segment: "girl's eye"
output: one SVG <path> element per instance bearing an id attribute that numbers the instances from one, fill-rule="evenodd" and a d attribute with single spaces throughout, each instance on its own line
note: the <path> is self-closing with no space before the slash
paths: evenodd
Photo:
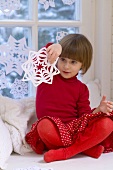
<path id="1" fill-rule="evenodd" d="M 60 58 L 61 61 L 65 61 L 65 58 Z"/>
<path id="2" fill-rule="evenodd" d="M 72 64 L 76 64 L 78 62 L 74 60 L 71 61 Z"/>

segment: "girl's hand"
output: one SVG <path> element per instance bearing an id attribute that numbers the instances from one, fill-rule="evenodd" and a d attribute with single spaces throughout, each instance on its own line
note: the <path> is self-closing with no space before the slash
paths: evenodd
<path id="1" fill-rule="evenodd" d="M 50 45 L 47 49 L 48 57 L 47 57 L 49 62 L 51 63 L 49 64 L 53 64 L 54 62 L 58 57 L 61 53 L 62 51 L 62 46 L 59 44 L 54 44 Z"/>
<path id="2" fill-rule="evenodd" d="M 108 116 L 111 111 L 112 113 L 113 108 L 113 102 L 109 101 L 106 100 L 106 96 L 103 96 L 99 106 L 98 105 L 98 109 L 102 112 L 107 114 Z"/>

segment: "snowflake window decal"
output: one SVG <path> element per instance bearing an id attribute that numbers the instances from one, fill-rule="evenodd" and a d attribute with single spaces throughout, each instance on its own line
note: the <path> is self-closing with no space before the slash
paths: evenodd
<path id="1" fill-rule="evenodd" d="M 1 90 L 7 87 L 7 81 L 5 75 L 5 71 L 4 73 L 1 69 L 0 72 L 0 90 Z"/>
<path id="2" fill-rule="evenodd" d="M 71 4 L 75 3 L 76 0 L 62 0 L 63 3 L 67 5 L 73 5 Z"/>
<path id="3" fill-rule="evenodd" d="M 44 5 L 44 9 L 46 10 L 50 7 L 55 7 L 55 3 L 54 0 L 39 0 L 39 3 Z"/>
<path id="4" fill-rule="evenodd" d="M 43 82 L 50 84 L 52 84 L 53 76 L 58 74 L 60 73 L 56 66 L 57 61 L 58 59 L 52 64 L 50 64 L 47 60 L 47 55 L 46 48 L 44 47 L 42 48 L 37 52 L 33 51 L 31 51 L 29 52 L 29 56 L 27 61 L 26 62 L 22 64 L 22 67 L 25 72 L 23 79 L 23 81 L 27 81 L 31 80 L 31 81 L 35 87 L 36 87 Z"/>
<path id="5" fill-rule="evenodd" d="M 6 75 L 14 71 L 20 75 L 21 76 L 23 72 L 22 67 L 21 69 L 21 64 L 25 62 L 27 60 L 28 54 L 30 49 L 27 47 L 25 37 L 17 41 L 16 39 L 11 36 L 10 36 L 7 43 L 8 44 L 0 45 L 0 64 L 4 65 L 6 73 Z"/>
<path id="6" fill-rule="evenodd" d="M 55 3 L 54 0 L 39 0 L 39 3 L 43 5 L 44 5 L 44 9 L 46 10 L 50 8 L 48 7 L 55 7 Z M 73 5 L 71 4 L 75 3 L 76 0 L 62 0 L 63 4 L 68 5 Z"/>
<path id="7" fill-rule="evenodd" d="M 59 42 L 64 36 L 68 35 L 68 32 L 60 31 L 61 32 L 57 32 L 56 41 L 58 44 Z"/>
<path id="8" fill-rule="evenodd" d="M 12 83 L 12 87 L 10 93 L 13 94 L 13 95 L 15 99 L 22 98 L 28 93 L 28 84 L 16 78 L 13 84 Z"/>
<path id="9" fill-rule="evenodd" d="M 30 48 L 27 46 L 25 37 L 19 40 L 17 40 L 10 35 L 10 36 L 7 43 L 0 45 L 0 94 L 2 94 L 4 96 L 9 96 L 13 98 L 22 98 L 26 96 L 28 96 L 28 81 L 27 83 L 22 81 L 23 76 L 24 72 L 21 66 L 21 64 L 27 61 Z"/>
<path id="10" fill-rule="evenodd" d="M 20 8 L 20 0 L 0 0 L 0 9 L 5 15 L 9 15 L 12 10 L 19 10 Z"/>

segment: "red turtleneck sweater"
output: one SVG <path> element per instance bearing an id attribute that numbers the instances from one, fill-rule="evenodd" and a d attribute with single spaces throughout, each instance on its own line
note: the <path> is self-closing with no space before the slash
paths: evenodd
<path id="1" fill-rule="evenodd" d="M 78 80 L 76 76 L 72 78 L 68 79 L 63 78 L 60 74 L 54 76 L 52 84 L 43 83 L 39 85 L 37 89 L 36 100 L 36 111 L 38 119 L 39 119 L 45 116 L 48 116 L 60 118 L 64 123 L 66 123 L 81 116 L 82 115 L 87 113 L 91 113 L 91 109 L 89 105 L 90 105 L 89 98 L 89 92 L 87 86 L 80 81 Z"/>

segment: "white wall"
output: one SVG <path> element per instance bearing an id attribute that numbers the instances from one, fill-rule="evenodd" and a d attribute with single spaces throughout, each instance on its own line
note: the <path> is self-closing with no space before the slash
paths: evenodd
<path id="1" fill-rule="evenodd" d="M 95 48 L 95 44 L 94 45 L 95 39 L 95 0 L 83 0 L 82 3 L 82 16 L 81 21 L 82 19 L 82 24 L 80 28 L 81 33 L 85 35 L 90 41 L 93 47 L 93 48 Z M 92 79 L 93 81 L 94 77 L 94 58 L 90 68 L 84 76 L 83 75 L 82 81 L 86 83 Z M 94 50 L 94 54 L 95 53 L 95 49 Z"/>
<path id="2" fill-rule="evenodd" d="M 111 68 L 112 66 L 111 71 L 111 99 L 113 102 L 113 0 L 112 1 L 112 55 L 111 64 L 112 62 Z"/>
<path id="3" fill-rule="evenodd" d="M 94 70 L 95 74 L 95 78 L 97 78 L 100 80 L 101 86 L 101 94 L 107 96 L 108 100 L 112 98 L 113 96 L 112 94 L 111 96 L 111 89 L 113 89 L 113 82 L 111 88 L 111 79 L 113 76 L 113 66 L 111 69 L 111 58 L 113 58 L 111 54 L 112 54 L 111 49 L 111 39 L 112 35 L 111 33 L 112 17 L 112 4 L 113 0 L 96 0 L 96 8 L 95 15 L 96 13 L 95 24 L 95 62 Z M 111 71 L 112 69 L 112 73 Z"/>

